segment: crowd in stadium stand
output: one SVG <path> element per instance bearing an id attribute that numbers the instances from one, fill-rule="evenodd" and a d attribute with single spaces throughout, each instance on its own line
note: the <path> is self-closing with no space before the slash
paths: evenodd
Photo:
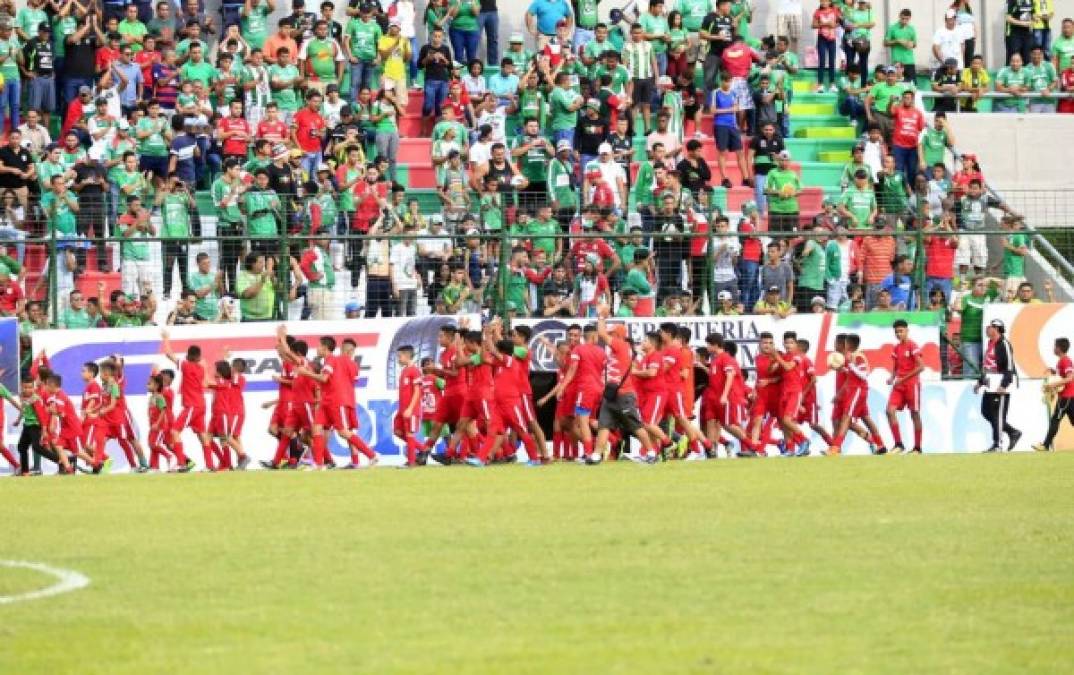
<path id="1" fill-rule="evenodd" d="M 312 319 L 450 313 L 502 306 L 511 316 L 591 316 L 602 302 L 614 303 L 618 316 L 802 312 L 941 307 L 974 317 L 979 297 L 1015 301 L 1036 298 L 1023 273 L 1028 244 L 1021 217 L 987 192 L 974 155 L 948 156 L 955 142 L 943 113 L 974 110 L 987 90 L 1019 95 L 995 103 L 994 109 L 1074 113 L 1074 101 L 1049 94 L 1074 91 L 1074 21 L 1055 19 L 1052 0 L 1011 0 L 1006 4 L 1006 61 L 992 78 L 976 48 L 977 19 L 965 0 L 953 2 L 929 49 L 935 117 L 930 123 L 922 112 L 914 48 L 920 44 L 909 10 L 885 27 L 870 2 L 822 2 L 806 26 L 798 0 L 777 3 L 776 35 L 764 36 L 746 0 L 650 0 L 640 12 L 598 12 L 598 0 L 533 0 L 526 15 L 526 32 L 501 35 L 496 0 L 434 0 L 421 8 L 411 0 L 312 6 L 291 0 L 290 14 L 269 26 L 275 0 L 226 0 L 218 14 L 200 3 L 31 0 L 19 9 L 0 1 L 0 124 L 7 128 L 0 159 L 0 239 L 9 242 L 0 313 L 21 316 L 26 332 L 51 324 L 68 328 L 139 325 L 151 319 L 158 303 L 151 290 L 162 274 L 164 297 L 179 296 L 168 323 L 284 318 L 289 304 Z M 803 184 L 787 146 L 793 88 L 806 46 L 816 43 L 816 92 L 836 92 L 838 112 L 856 121 L 860 134 L 838 188 L 813 217 L 799 207 Z M 433 215 L 398 181 L 400 137 L 429 137 L 440 211 Z M 59 241 L 55 270 L 61 291 L 56 313 L 36 301 L 47 275 L 37 276 L 37 289 L 22 287 L 26 238 L 44 234 Z M 197 192 L 211 194 L 219 247 L 188 265 L 189 242 L 202 234 Z M 122 272 L 122 288 L 88 298 L 72 281 L 90 269 Z M 990 260 L 981 230 L 990 211 L 1002 212 L 1003 260 Z M 734 213 L 720 209 L 718 190 L 751 187 L 754 197 Z M 333 303 L 336 275 L 349 270 L 351 302 Z M 420 92 L 420 124 L 405 124 L 410 100 Z M 284 261 L 281 234 L 324 235 L 294 240 Z M 107 236 L 122 238 L 117 260 L 100 241 Z M 885 54 L 870 53 L 871 35 L 882 31 Z M 332 243 L 348 232 L 384 238 Z M 963 323 L 963 344 L 979 344 L 979 337 Z M 163 238 L 159 261 L 144 240 Z M 704 150 L 714 143 L 716 163 L 711 170 Z M 923 265 L 926 284 L 914 285 Z"/>

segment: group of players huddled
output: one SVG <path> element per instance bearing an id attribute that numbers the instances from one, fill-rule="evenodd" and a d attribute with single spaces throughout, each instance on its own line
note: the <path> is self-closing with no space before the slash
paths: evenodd
<path id="1" fill-rule="evenodd" d="M 405 466 L 463 463 L 474 466 L 513 461 L 521 447 L 530 466 L 566 460 L 597 464 L 607 458 L 650 463 L 670 459 L 700 460 L 722 456 L 763 457 L 773 445 L 784 456 L 810 455 L 810 432 L 824 440 L 826 454 L 839 454 L 850 431 L 864 438 L 875 455 L 888 452 L 867 407 L 869 365 L 856 334 L 838 334 L 828 364 L 836 376 L 830 431 L 821 424 L 816 372 L 808 354 L 810 345 L 792 332 L 783 333 L 781 350 L 771 333 L 760 333 L 752 387 L 738 362 L 738 344 L 717 333 L 707 335 L 703 349 L 691 349 L 691 329 L 669 321 L 634 343 L 625 324 L 608 322 L 608 307 L 601 307 L 595 324 L 567 326 L 565 339 L 554 345 L 544 336 L 538 340 L 553 356 L 558 369 L 556 384 L 537 402 L 531 384 L 531 328 L 519 324 L 508 331 L 498 319 L 472 331 L 465 320 L 439 328 L 439 356 L 417 362 L 413 346 L 397 348 L 399 401 L 392 432 L 405 446 Z M 17 397 L 0 386 L 0 395 L 19 410 L 18 460 L 2 445 L 0 451 L 19 473 L 30 473 L 30 451 L 56 463 L 61 473 L 108 471 L 112 464 L 105 447 L 114 439 L 135 472 L 160 469 L 187 472 L 197 466 L 184 452 L 183 435 L 188 429 L 201 444 L 204 470 L 245 470 L 250 461 L 241 439 L 245 415 L 245 360 L 224 357 L 209 366 L 193 343 L 182 356 L 175 354 L 165 331 L 161 350 L 176 369 L 153 370 L 148 380 L 148 460 L 124 399 L 124 362 L 119 355 L 83 366 L 84 391 L 79 409 L 63 391 L 61 377 L 50 370 L 46 354 L 37 355 Z M 273 460 L 260 462 L 265 469 L 335 468 L 327 434 L 334 433 L 350 448 L 350 468 L 376 465 L 381 458 L 359 436 L 355 389 L 358 376 L 354 340 L 321 337 L 315 348 L 278 327 L 276 348 L 282 362 L 277 398 L 263 405 L 274 408 L 268 432 L 277 440 Z M 905 451 L 895 413 L 908 408 L 915 429 L 911 452 L 921 452 L 920 375 L 924 368 L 920 350 L 909 337 L 906 321 L 896 321 L 887 415 L 896 452 Z M 555 398 L 551 453 L 536 411 Z M 707 366 L 707 384 L 695 390 L 695 366 Z M 176 370 L 179 378 L 179 411 L 174 410 Z"/>

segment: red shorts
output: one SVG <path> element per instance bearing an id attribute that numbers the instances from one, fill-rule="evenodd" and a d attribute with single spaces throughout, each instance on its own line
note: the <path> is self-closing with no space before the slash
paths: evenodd
<path id="1" fill-rule="evenodd" d="M 532 393 L 523 393 L 521 398 L 522 410 L 526 425 L 528 425 L 536 421 L 536 415 Z"/>
<path id="2" fill-rule="evenodd" d="M 453 393 L 444 395 L 439 405 L 434 420 L 440 424 L 456 425 L 461 418 L 465 403 L 464 396 L 460 393 Z"/>
<path id="3" fill-rule="evenodd" d="M 521 398 L 510 398 L 508 399 L 498 399 L 496 407 L 497 429 L 502 430 L 505 426 L 513 428 L 518 432 L 525 432 L 528 425 L 525 415 L 523 402 Z"/>
<path id="4" fill-rule="evenodd" d="M 868 415 L 868 390 L 864 388 L 855 388 L 853 389 L 845 390 L 841 397 L 837 398 L 832 414 L 833 420 L 837 421 L 849 416 L 851 419 L 864 417 Z"/>
<path id="5" fill-rule="evenodd" d="M 598 412 L 603 391 L 592 389 L 579 389 L 575 397 L 574 406 L 574 411 L 575 415 L 580 416 L 584 415 L 589 416 L 596 416 Z"/>
<path id="6" fill-rule="evenodd" d="M 803 391 L 782 391 L 778 413 L 780 418 L 790 417 L 792 420 L 797 418 L 801 407 L 804 395 Z"/>
<path id="7" fill-rule="evenodd" d="M 60 435 L 56 440 L 56 442 L 59 446 L 69 451 L 78 452 L 84 451 L 84 443 L 81 435 L 64 431 Z"/>
<path id="8" fill-rule="evenodd" d="M 103 444 L 105 440 L 105 430 L 108 424 L 97 418 L 90 418 L 84 421 L 83 428 L 83 443 L 87 446 L 92 447 L 96 447 Z"/>
<path id="9" fill-rule="evenodd" d="M 577 391 L 574 389 L 567 389 L 557 401 L 554 415 L 557 419 L 574 417 L 575 413 L 574 409 L 577 396 Z"/>
<path id="10" fill-rule="evenodd" d="M 916 382 L 905 382 L 894 386 L 889 395 L 888 404 L 888 408 L 899 410 L 907 409 L 911 412 L 920 412 L 921 385 L 919 381 Z"/>
<path id="11" fill-rule="evenodd" d="M 285 426 L 293 431 L 312 430 L 312 426 L 316 419 L 316 409 L 317 405 L 314 403 L 304 403 L 294 402 L 291 406 L 286 416 Z"/>
<path id="12" fill-rule="evenodd" d="M 121 422 L 109 421 L 104 423 L 103 431 L 106 438 L 109 439 L 132 440 L 136 438 L 136 435 L 129 417 L 124 417 Z"/>
<path id="13" fill-rule="evenodd" d="M 168 431 L 163 429 L 151 429 L 147 441 L 150 448 L 163 448 L 166 446 L 166 442 Z"/>
<path id="14" fill-rule="evenodd" d="M 402 415 L 397 413 L 394 418 L 393 423 L 393 432 L 395 436 L 402 438 L 409 436 L 415 436 L 418 432 L 421 421 L 421 416 L 416 414 L 406 418 Z"/>
<path id="15" fill-rule="evenodd" d="M 706 426 L 709 421 L 718 421 L 717 413 L 718 401 L 718 396 L 708 394 L 708 389 L 702 397 L 699 411 L 701 424 Z"/>
<path id="16" fill-rule="evenodd" d="M 238 415 L 221 413 L 212 415 L 209 426 L 210 434 L 217 437 L 237 437 L 241 431 L 240 421 L 241 417 Z"/>
<path id="17" fill-rule="evenodd" d="M 204 407 L 199 407 L 195 408 L 183 408 L 178 416 L 175 418 L 174 427 L 178 432 L 188 428 L 196 434 L 204 434 L 206 431 L 205 421 L 206 415 L 206 411 Z"/>
<path id="18" fill-rule="evenodd" d="M 811 426 L 816 426 L 819 421 L 819 411 L 815 397 L 807 397 L 802 404 L 802 408 L 796 417 L 795 421 L 800 424 L 807 424 Z"/>
<path id="19" fill-rule="evenodd" d="M 275 425 L 278 429 L 286 426 L 287 417 L 293 405 L 291 401 L 286 401 L 282 402 L 278 401 L 269 422 L 270 426 Z"/>
<path id="20" fill-rule="evenodd" d="M 686 398 L 681 390 L 677 389 L 668 396 L 667 403 L 665 407 L 665 414 L 686 419 L 691 416 L 692 410 L 688 411 Z"/>
<path id="21" fill-rule="evenodd" d="M 645 396 L 642 412 L 642 420 L 644 424 L 655 426 L 659 425 L 664 420 L 667 407 L 667 396 L 665 392 L 655 392 Z"/>
<path id="22" fill-rule="evenodd" d="M 770 387 L 769 388 L 756 390 L 754 399 L 750 411 L 751 417 L 755 418 L 759 418 L 769 415 L 778 415 L 780 406 L 780 391 L 778 388 Z"/>
<path id="23" fill-rule="evenodd" d="M 740 402 L 729 400 L 726 404 L 722 405 L 716 404 L 716 420 L 722 427 L 727 428 L 733 426 L 737 426 L 741 427 L 745 418 L 745 406 Z"/>
<path id="24" fill-rule="evenodd" d="M 330 428 L 340 432 L 345 431 L 353 431 L 358 429 L 358 422 L 356 412 L 356 408 L 351 406 L 341 406 L 333 405 L 323 407 L 322 415 L 325 419 L 324 424 L 326 429 Z"/>

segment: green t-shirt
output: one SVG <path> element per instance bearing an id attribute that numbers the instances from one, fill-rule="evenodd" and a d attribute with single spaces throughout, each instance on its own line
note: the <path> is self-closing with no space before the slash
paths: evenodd
<path id="1" fill-rule="evenodd" d="M 275 212 L 280 209 L 280 201 L 274 190 L 269 189 L 263 190 L 252 189 L 243 194 L 243 202 L 247 218 L 247 236 L 261 238 L 279 236 Z"/>
<path id="2" fill-rule="evenodd" d="M 578 0 L 577 4 L 576 19 L 577 25 L 582 28 L 590 30 L 594 29 L 598 21 L 598 4 L 599 0 Z"/>
<path id="3" fill-rule="evenodd" d="M 948 140 L 948 133 L 946 129 L 936 129 L 934 126 L 930 126 L 925 129 L 923 140 L 924 151 L 924 159 L 927 166 L 931 166 L 944 161 Z"/>
<path id="4" fill-rule="evenodd" d="M 668 22 L 666 16 L 662 14 L 654 16 L 651 12 L 645 12 L 638 20 L 646 34 L 650 34 L 660 36 L 666 35 L 669 30 Z M 657 54 L 667 53 L 667 44 L 663 40 L 655 39 L 651 41 L 653 45 L 653 52 Z"/>
<path id="5" fill-rule="evenodd" d="M 797 283 L 799 287 L 815 290 L 824 290 L 825 264 L 825 251 L 819 243 L 813 240 L 807 240 L 804 245 L 801 261 L 800 273 L 797 279 Z"/>
<path id="6" fill-rule="evenodd" d="M 311 280 L 308 284 L 312 287 L 317 288 L 331 289 L 334 288 L 335 280 L 335 271 L 331 263 L 331 257 L 329 251 L 319 248 L 314 249 L 315 255 L 311 266 L 313 272 L 317 273 L 320 277 L 315 281 Z"/>
<path id="7" fill-rule="evenodd" d="M 630 74 L 626 67 L 622 65 L 617 65 L 614 70 L 610 70 L 600 63 L 593 71 L 593 79 L 598 81 L 605 74 L 611 74 L 611 79 L 610 88 L 616 95 L 620 96 L 624 94 L 626 89 L 626 85 L 630 80 Z"/>
<path id="8" fill-rule="evenodd" d="M 981 298 L 968 293 L 963 295 L 960 308 L 961 320 L 961 342 L 977 343 L 982 341 L 982 326 L 985 306 L 992 301 L 992 291 Z"/>
<path id="9" fill-rule="evenodd" d="M 126 225 L 120 223 L 118 232 L 121 239 L 121 259 L 124 261 L 148 261 L 150 257 L 148 242 L 143 241 L 150 236 L 145 232 L 139 231 L 129 234 L 126 233 Z"/>
<path id="10" fill-rule="evenodd" d="M 32 394 L 29 398 L 21 399 L 21 409 L 23 424 L 27 427 L 40 427 L 40 422 L 35 408 L 35 404 L 41 401 L 40 397 L 36 394 Z"/>
<path id="11" fill-rule="evenodd" d="M 314 37 L 304 45 L 308 62 L 317 80 L 324 82 L 336 82 L 336 62 L 335 43 L 330 37 L 323 40 Z"/>
<path id="12" fill-rule="evenodd" d="M 550 98 L 551 120 L 551 130 L 556 131 L 573 130 L 577 125 L 578 114 L 576 110 L 572 111 L 568 109 L 575 103 L 578 95 L 568 89 L 557 87 L 552 91 Z"/>
<path id="13" fill-rule="evenodd" d="M 449 0 L 449 9 L 455 9 L 456 13 L 451 22 L 450 28 L 461 31 L 476 31 L 478 26 L 477 19 L 477 15 L 474 10 L 473 3 L 468 0 Z"/>
<path id="14" fill-rule="evenodd" d="M 535 57 L 535 54 L 524 48 L 520 50 L 510 49 L 502 55 L 511 59 L 515 67 L 517 73 L 521 74 L 526 72 L 529 68 L 530 64 Z"/>
<path id="15" fill-rule="evenodd" d="M 1002 268 L 1004 277 L 1025 277 L 1025 256 L 1016 254 L 1005 248 L 1003 253 Z M 1029 240 L 1025 233 L 1015 233 L 1008 236 L 1007 240 L 1010 245 L 1016 247 L 1029 247 Z"/>
<path id="16" fill-rule="evenodd" d="M 72 329 L 81 329 L 94 327 L 96 325 L 85 309 L 77 310 L 68 307 L 63 310 L 60 316 L 58 325 L 63 328 Z"/>
<path id="17" fill-rule="evenodd" d="M 123 38 L 144 38 L 148 32 L 146 25 L 137 19 L 132 22 L 125 19 L 118 24 L 118 32 Z M 122 42 L 128 43 L 133 53 L 138 53 L 143 49 L 142 45 L 136 40 L 126 39 Z"/>
<path id="18" fill-rule="evenodd" d="M 0 58 L 4 59 L 0 66 L 0 72 L 6 81 L 18 81 L 20 77 L 20 73 L 18 68 L 17 57 L 23 46 L 13 32 L 7 40 L 0 40 Z"/>
<path id="19" fill-rule="evenodd" d="M 191 236 L 190 221 L 190 203 L 187 197 L 181 194 L 170 193 L 164 196 L 161 206 L 161 217 L 162 223 L 160 237 L 170 239 L 186 239 Z"/>
<path id="20" fill-rule="evenodd" d="M 16 276 L 22 271 L 22 265 L 19 264 L 17 260 L 7 255 L 0 254 L 0 273 L 5 273 L 11 276 Z"/>
<path id="21" fill-rule="evenodd" d="M 116 174 L 115 183 L 120 192 L 120 196 L 121 204 L 125 203 L 126 199 L 132 196 L 136 196 L 144 198 L 148 189 L 148 185 L 143 174 L 137 171 L 128 171 L 124 169 Z M 129 186 L 134 186 L 133 190 L 129 191 L 123 189 Z"/>
<path id="22" fill-rule="evenodd" d="M 240 209 L 237 199 L 230 199 L 227 205 L 223 205 L 224 200 L 228 197 L 231 190 L 231 185 L 221 176 L 214 181 L 211 187 L 211 192 L 214 204 L 218 210 L 218 215 L 221 219 L 230 223 L 240 223 L 243 219 L 243 215 Z"/>
<path id="23" fill-rule="evenodd" d="M 196 63 L 192 61 L 187 61 L 180 69 L 180 75 L 183 80 L 199 81 L 206 87 L 208 87 L 220 78 L 217 69 L 206 61 L 201 61 Z"/>
<path id="24" fill-rule="evenodd" d="M 345 30 L 345 36 L 349 38 L 351 54 L 364 62 L 373 62 L 377 56 L 376 45 L 383 34 L 379 25 L 375 20 L 364 21 L 359 18 L 352 18 L 348 23 Z"/>
<path id="25" fill-rule="evenodd" d="M 36 164 L 38 180 L 43 193 L 48 190 L 53 176 L 63 174 L 66 169 L 62 163 L 56 163 L 46 160 Z"/>
<path id="26" fill-rule="evenodd" d="M 203 56 L 207 56 L 209 53 L 208 45 L 205 41 L 200 39 L 194 40 L 190 38 L 186 38 L 179 41 L 176 45 L 175 49 L 177 57 L 181 60 L 187 57 L 192 45 L 197 44 L 202 47 Z"/>
<path id="27" fill-rule="evenodd" d="M 374 123 L 374 129 L 378 132 L 392 133 L 398 130 L 396 121 L 397 111 L 391 103 L 382 100 L 378 100 L 373 102 L 371 110 L 373 116 L 383 115 L 380 119 Z M 461 144 L 466 139 L 465 135 L 456 137 Z"/>
<path id="28" fill-rule="evenodd" d="M 888 114 L 890 106 L 893 102 L 900 100 L 902 93 L 908 88 L 906 84 L 902 82 L 898 82 L 893 85 L 889 85 L 886 81 L 875 83 L 870 91 L 873 101 L 872 107 L 876 111 Z"/>
<path id="29" fill-rule="evenodd" d="M 533 247 L 539 249 L 546 251 L 548 261 L 553 259 L 556 246 L 556 239 L 547 235 L 559 234 L 561 230 L 558 222 L 553 219 L 548 221 L 544 221 L 534 218 L 527 224 L 525 232 L 531 239 Z"/>
<path id="30" fill-rule="evenodd" d="M 199 297 L 195 302 L 195 314 L 209 320 L 216 320 L 218 313 L 218 305 L 219 299 L 216 292 L 216 275 L 212 272 L 202 273 L 196 269 L 188 274 L 187 286 L 194 291 L 199 291 L 205 288 L 211 289 L 204 297 Z"/>
<path id="31" fill-rule="evenodd" d="M 52 29 L 54 52 L 54 57 L 60 58 L 65 56 L 66 38 L 76 32 L 78 28 L 78 20 L 69 15 L 62 18 L 54 18 Z"/>
<path id="32" fill-rule="evenodd" d="M 916 29 L 911 25 L 904 26 L 900 23 L 896 22 L 889 27 L 885 35 L 885 41 L 904 40 L 908 40 L 912 42 L 916 45 L 917 41 Z M 893 63 L 901 63 L 905 65 L 914 65 L 914 50 L 901 45 L 895 45 L 890 47 L 891 59 Z"/>
<path id="33" fill-rule="evenodd" d="M 845 207 L 851 214 L 857 228 L 870 228 L 868 221 L 869 214 L 878 206 L 874 191 L 868 188 L 860 189 L 852 184 L 842 195 L 839 203 Z"/>
<path id="34" fill-rule="evenodd" d="M 293 112 L 298 110 L 300 106 L 298 94 L 294 86 L 282 89 L 273 89 L 273 101 L 276 102 L 280 110 L 285 111 Z M 269 81 L 277 79 L 288 81 L 293 80 L 299 76 L 299 70 L 293 65 L 289 65 L 282 67 L 277 64 L 272 64 L 268 69 Z"/>
<path id="35" fill-rule="evenodd" d="M 880 173 L 879 182 L 880 195 L 878 201 L 882 213 L 889 214 L 896 214 L 905 212 L 908 206 L 907 185 L 901 172 L 895 172 L 894 174 Z"/>
<path id="36" fill-rule="evenodd" d="M 873 13 L 871 9 L 849 9 L 843 13 L 847 23 L 856 26 L 866 23 L 873 22 Z M 869 39 L 872 29 L 861 27 L 854 29 L 851 33 L 852 39 Z"/>
<path id="37" fill-rule="evenodd" d="M 1004 67 L 997 74 L 995 80 L 997 87 L 1001 85 L 1009 87 L 1011 86 L 1030 87 L 1030 82 L 1029 71 L 1027 67 L 1022 67 L 1016 71 L 1008 67 Z M 994 107 L 998 107 L 1007 110 L 1016 110 L 1020 112 L 1026 112 L 1026 99 L 1022 97 L 1014 98 L 996 101 Z"/>
<path id="38" fill-rule="evenodd" d="M 242 19 L 241 29 L 242 35 L 251 48 L 262 48 L 265 41 L 268 35 L 267 17 L 270 13 L 268 6 L 265 2 L 259 2 L 252 10 L 249 14 L 245 14 Z"/>
<path id="39" fill-rule="evenodd" d="M 454 141 L 462 145 L 468 137 L 465 126 L 459 122 L 454 120 L 441 120 L 435 124 L 432 131 L 431 140 L 435 142 L 443 139 L 448 128 L 453 128 L 456 132 Z"/>
<path id="40" fill-rule="evenodd" d="M 694 32 L 699 31 L 704 18 L 708 14 L 711 3 L 707 0 L 678 0 L 678 10 L 682 14 L 684 27 L 689 31 Z"/>
<path id="41" fill-rule="evenodd" d="M 76 232 L 76 218 L 69 204 L 69 200 L 77 203 L 77 196 L 69 190 L 65 192 L 66 199 L 60 199 L 55 192 L 49 191 L 44 194 L 41 199 L 41 204 L 47 215 L 50 228 L 58 235 L 74 236 Z"/>
<path id="42" fill-rule="evenodd" d="M 500 193 L 488 193 L 482 195 L 479 199 L 479 204 L 480 212 L 485 232 L 498 232 L 502 230 L 503 224 L 502 199 Z"/>
<path id="43" fill-rule="evenodd" d="M 547 112 L 545 95 L 539 90 L 528 89 L 519 91 L 519 98 L 518 102 L 519 112 L 518 116 L 521 121 L 530 118 L 535 118 L 543 129 L 545 122 L 546 111 Z"/>
<path id="44" fill-rule="evenodd" d="M 551 156 L 544 144 L 529 148 L 521 157 L 516 158 L 520 172 L 531 182 L 538 182 L 546 180 L 548 168 Z M 514 149 L 520 147 L 528 142 L 528 137 L 519 135 L 515 137 L 512 147 Z"/>
<path id="45" fill-rule="evenodd" d="M 654 174 L 652 162 L 644 160 L 640 162 L 634 183 L 632 189 L 634 200 L 636 206 L 647 205 L 652 206 L 655 202 L 655 196 L 653 192 Z"/>
<path id="46" fill-rule="evenodd" d="M 155 119 L 148 117 L 142 117 L 138 122 L 135 128 L 135 136 L 138 140 L 139 146 L 138 150 L 139 154 L 155 157 L 164 157 L 168 155 L 168 148 L 164 133 L 167 126 L 167 120 L 162 116 Z M 151 132 L 147 137 L 142 138 L 138 135 L 147 131 Z"/>
<path id="47" fill-rule="evenodd" d="M 1053 38 L 1051 49 L 1051 55 L 1057 57 L 1060 71 L 1064 70 L 1069 67 L 1074 59 L 1074 37 L 1069 38 L 1063 37 L 1061 34 Z"/>
<path id="48" fill-rule="evenodd" d="M 1043 61 L 1038 67 L 1030 63 L 1024 67 L 1028 75 L 1028 83 L 1031 90 L 1035 92 L 1040 92 L 1046 89 L 1054 92 L 1057 88 L 1058 78 L 1054 65 L 1048 61 Z M 1041 97 L 1036 97 L 1030 100 L 1034 103 L 1045 103 L 1049 102 L 1054 103 L 1056 99 L 1048 99 Z"/>
<path id="49" fill-rule="evenodd" d="M 547 180 L 547 185 L 550 197 L 553 201 L 558 202 L 559 208 L 576 208 L 578 204 L 577 190 L 572 185 L 571 181 L 572 165 L 564 164 L 559 158 L 555 158 L 550 162 Z"/>
<path id="50" fill-rule="evenodd" d="M 639 297 L 649 297 L 652 293 L 652 287 L 645 272 L 635 267 L 631 267 L 624 278 L 621 290 L 634 290 Z"/>
<path id="51" fill-rule="evenodd" d="M 48 15 L 43 9 L 26 6 L 18 10 L 16 17 L 16 23 L 29 38 L 34 38 L 37 34 L 39 24 L 48 22 Z"/>
<path id="52" fill-rule="evenodd" d="M 252 298 L 245 298 L 241 296 L 248 289 L 256 286 L 259 279 L 256 275 L 244 269 L 239 271 L 237 281 L 237 292 L 240 297 L 240 307 L 243 319 L 250 320 L 266 320 L 272 318 L 275 296 L 275 291 L 272 283 L 266 281 L 261 287 L 260 291 Z"/>
<path id="53" fill-rule="evenodd" d="M 769 172 L 766 179 L 766 190 L 772 190 L 775 194 L 768 194 L 769 212 L 780 214 L 794 214 L 799 212 L 798 194 L 788 197 L 783 196 L 779 193 L 785 185 L 793 185 L 797 191 L 801 191 L 801 183 L 798 175 L 792 171 L 776 168 Z"/>

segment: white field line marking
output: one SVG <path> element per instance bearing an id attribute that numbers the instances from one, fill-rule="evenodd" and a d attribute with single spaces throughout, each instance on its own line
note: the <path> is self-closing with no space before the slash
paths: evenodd
<path id="1" fill-rule="evenodd" d="M 0 605 L 11 604 L 18 602 L 40 599 L 84 588 L 90 584 L 90 578 L 76 571 L 53 567 L 41 563 L 25 561 L 5 560 L 0 560 L 0 567 L 29 569 L 56 578 L 57 582 L 47 587 L 37 590 L 14 595 L 0 596 Z"/>

